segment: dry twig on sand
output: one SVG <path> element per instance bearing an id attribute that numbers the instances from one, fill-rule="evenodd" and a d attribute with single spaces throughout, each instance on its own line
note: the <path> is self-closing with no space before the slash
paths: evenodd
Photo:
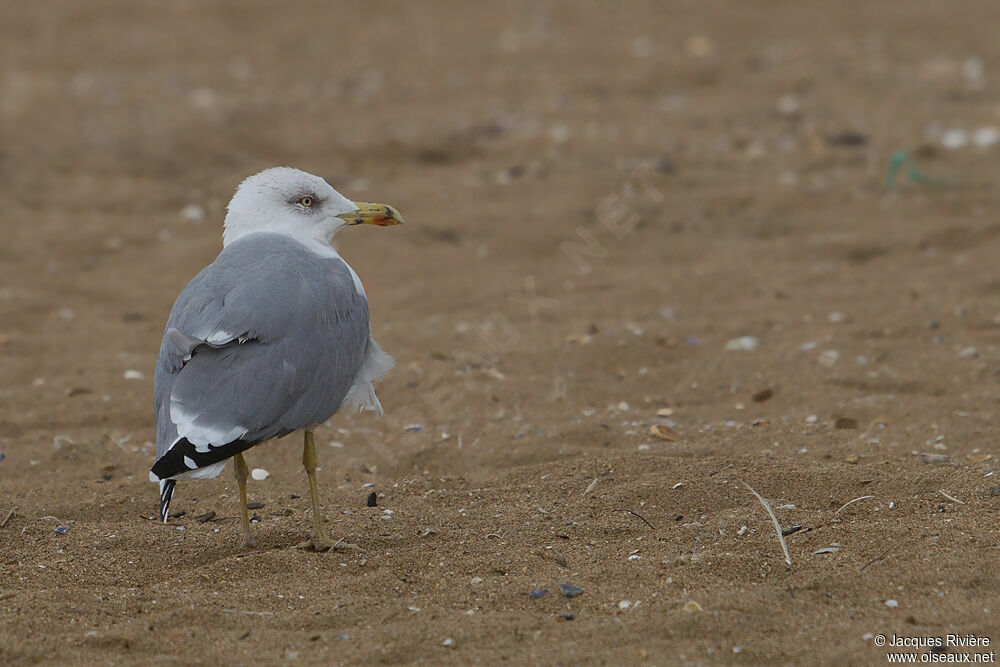
<path id="1" fill-rule="evenodd" d="M 940 494 L 949 500 L 958 504 L 962 504 L 963 505 L 967 503 L 957 498 L 952 496 L 943 490 L 939 490 Z"/>
<path id="2" fill-rule="evenodd" d="M 16 508 L 12 506 L 6 515 L 0 522 L 0 528 L 4 527 L 9 520 L 14 515 Z"/>
<path id="3" fill-rule="evenodd" d="M 742 482 L 760 502 L 767 512 L 772 521 L 783 550 L 786 564 L 790 568 L 792 563 L 784 536 L 783 537 L 781 527 L 773 511 L 767 501 L 751 487 L 746 482 Z"/>
<path id="4" fill-rule="evenodd" d="M 641 520 L 650 528 L 655 530 L 654 526 L 643 516 L 629 509 L 617 509 L 611 511 L 618 512 L 622 512 L 631 514 L 637 517 Z"/>
<path id="5" fill-rule="evenodd" d="M 862 500 L 875 498 L 871 495 L 861 496 L 862 497 L 855 498 L 849 501 L 839 508 L 834 514 L 839 515 L 845 508 L 854 503 Z"/>

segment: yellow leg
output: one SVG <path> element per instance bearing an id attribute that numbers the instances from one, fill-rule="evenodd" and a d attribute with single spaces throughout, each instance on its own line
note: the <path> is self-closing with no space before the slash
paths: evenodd
<path id="1" fill-rule="evenodd" d="M 318 551 L 326 551 L 332 549 L 357 549 L 356 545 L 347 543 L 342 540 L 335 543 L 327 536 L 320 517 L 318 487 L 316 477 L 316 458 L 315 445 L 312 431 L 306 430 L 304 437 L 303 464 L 309 480 L 313 518 L 313 531 L 309 541 L 299 546 L 309 546 Z"/>
<path id="2" fill-rule="evenodd" d="M 242 453 L 234 455 L 234 471 L 239 486 L 241 507 L 241 515 L 244 538 L 244 547 L 248 548 L 252 548 L 256 547 L 256 543 L 250 532 L 250 522 L 248 513 L 247 502 L 246 481 L 249 475 L 249 469 Z"/>

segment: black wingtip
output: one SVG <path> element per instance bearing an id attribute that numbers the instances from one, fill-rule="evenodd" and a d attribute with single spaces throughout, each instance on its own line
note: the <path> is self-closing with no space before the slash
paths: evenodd
<path id="1" fill-rule="evenodd" d="M 163 523 L 167 523 L 169 505 L 171 501 L 176 483 L 174 479 L 165 479 L 160 481 L 160 494 L 159 515 Z"/>

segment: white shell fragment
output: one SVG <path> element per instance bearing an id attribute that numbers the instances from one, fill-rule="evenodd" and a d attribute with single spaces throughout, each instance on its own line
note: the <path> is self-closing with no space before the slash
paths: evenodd
<path id="1" fill-rule="evenodd" d="M 269 477 L 269 473 L 267 470 L 260 468 L 254 468 L 251 472 L 251 476 L 253 480 L 259 481 L 263 481 Z"/>

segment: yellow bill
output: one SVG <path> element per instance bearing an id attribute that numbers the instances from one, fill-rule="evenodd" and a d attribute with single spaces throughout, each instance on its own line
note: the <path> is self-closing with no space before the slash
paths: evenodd
<path id="1" fill-rule="evenodd" d="M 354 202 L 357 210 L 341 214 L 337 217 L 344 219 L 346 225 L 371 224 L 382 226 L 398 225 L 403 223 L 403 218 L 395 208 L 387 204 L 360 202 Z"/>

